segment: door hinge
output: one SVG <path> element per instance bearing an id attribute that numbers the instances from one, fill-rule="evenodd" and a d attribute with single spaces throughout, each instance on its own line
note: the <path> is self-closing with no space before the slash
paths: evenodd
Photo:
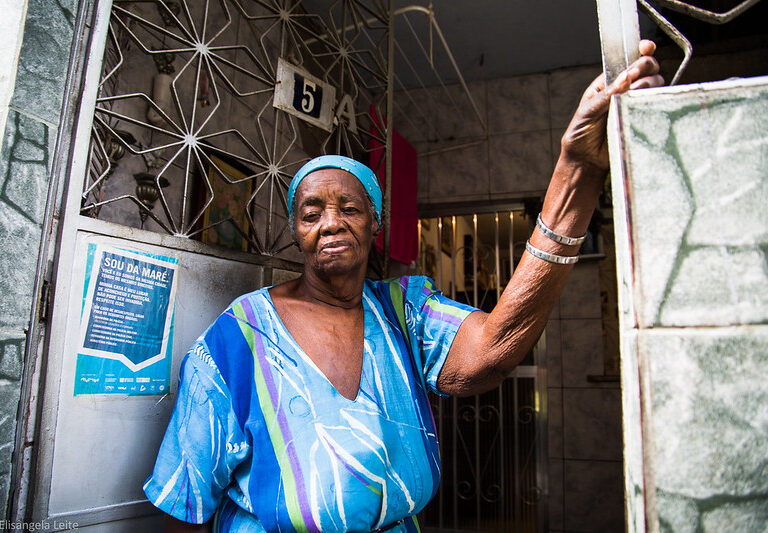
<path id="1" fill-rule="evenodd" d="M 39 307 L 39 322 L 47 322 L 49 318 L 50 307 L 51 291 L 51 285 L 49 281 L 43 281 L 40 298 Z"/>

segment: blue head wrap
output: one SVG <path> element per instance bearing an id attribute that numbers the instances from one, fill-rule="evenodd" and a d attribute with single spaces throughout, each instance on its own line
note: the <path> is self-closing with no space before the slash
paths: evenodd
<path id="1" fill-rule="evenodd" d="M 369 167 L 348 157 L 336 155 L 324 155 L 312 159 L 299 169 L 289 185 L 287 200 L 289 210 L 293 214 L 295 192 L 303 179 L 313 171 L 325 168 L 337 168 L 348 172 L 360 181 L 373 204 L 377 222 L 381 225 L 382 199 L 382 192 L 377 177 Z"/>

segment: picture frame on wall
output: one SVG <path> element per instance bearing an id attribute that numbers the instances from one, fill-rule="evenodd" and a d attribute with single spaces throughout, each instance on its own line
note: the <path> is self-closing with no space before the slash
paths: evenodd
<path id="1" fill-rule="evenodd" d="M 231 249 L 242 251 L 249 251 L 249 242 L 247 236 L 248 227 L 247 205 L 253 191 L 253 181 L 244 178 L 253 174 L 242 165 L 228 161 L 218 155 L 208 154 L 213 165 L 208 164 L 204 170 L 213 192 L 213 200 L 204 213 L 200 225 L 203 229 L 199 235 L 200 241 L 206 244 L 225 247 Z M 201 181 L 200 190 L 198 197 L 201 202 L 206 202 L 210 193 Z M 225 180 L 220 174 L 225 174 L 229 181 Z"/>

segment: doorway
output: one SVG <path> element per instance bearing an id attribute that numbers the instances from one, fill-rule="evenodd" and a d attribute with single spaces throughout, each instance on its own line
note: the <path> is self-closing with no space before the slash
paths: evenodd
<path id="1" fill-rule="evenodd" d="M 441 447 L 442 481 L 436 497 L 420 515 L 424 531 L 445 532 L 504 532 L 509 531 L 534 532 L 546 530 L 547 505 L 546 448 L 546 386 L 544 338 L 497 389 L 474 397 L 441 399 L 433 397 L 433 409 Z M 436 280 L 437 287 L 452 298 L 489 312 L 493 309 L 522 255 L 530 230 L 522 205 L 511 209 L 424 218 L 419 221 L 419 272 Z"/>

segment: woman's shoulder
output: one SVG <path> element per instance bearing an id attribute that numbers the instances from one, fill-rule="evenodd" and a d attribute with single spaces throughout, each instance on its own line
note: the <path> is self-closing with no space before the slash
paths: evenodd
<path id="1" fill-rule="evenodd" d="M 382 280 L 376 280 L 366 279 L 366 286 L 373 290 L 379 290 L 383 288 L 393 290 L 399 288 L 402 292 L 404 296 L 412 292 L 421 292 L 424 288 L 431 291 L 435 290 L 435 285 L 432 279 L 426 276 L 420 275 L 402 275 L 402 276 L 390 278 Z"/>
<path id="2" fill-rule="evenodd" d="M 403 276 L 391 278 L 383 280 L 374 280 L 366 279 L 366 289 L 378 297 L 379 300 L 391 301 L 394 306 L 399 308 L 408 302 L 411 305 L 419 307 L 436 291 L 434 283 L 429 277 L 418 275 L 403 275 Z"/>
<path id="3" fill-rule="evenodd" d="M 297 294 L 297 288 L 299 284 L 299 278 L 295 278 L 263 289 L 271 300 L 273 302 L 277 302 L 288 299 L 295 299 Z"/>
<path id="4" fill-rule="evenodd" d="M 219 372 L 227 384 L 231 379 L 230 374 L 240 366 L 237 362 L 248 361 L 252 354 L 248 340 L 250 335 L 263 331 L 264 318 L 269 305 L 267 288 L 260 288 L 237 297 L 228 305 L 204 331 L 189 351 L 189 356 L 196 359 Z"/>
<path id="5" fill-rule="evenodd" d="M 269 287 L 263 287 L 241 295 L 237 297 L 230 303 L 222 314 L 222 316 L 227 314 L 237 307 L 243 305 L 243 303 L 248 302 L 252 304 L 260 304 L 268 300 L 269 294 Z"/>
<path id="6" fill-rule="evenodd" d="M 240 328 L 240 323 L 250 323 L 254 326 L 269 305 L 269 295 L 267 286 L 241 295 L 237 297 L 219 313 L 206 329 L 201 336 L 203 338 L 218 334 L 225 336 L 231 335 L 232 329 L 236 330 Z"/>

